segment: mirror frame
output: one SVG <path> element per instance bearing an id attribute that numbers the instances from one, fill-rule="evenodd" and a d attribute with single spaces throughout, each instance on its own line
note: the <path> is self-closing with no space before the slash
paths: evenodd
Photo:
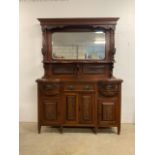
<path id="1" fill-rule="evenodd" d="M 73 32 L 65 32 L 67 31 L 62 32 L 62 31 L 60 32 L 55 32 L 51 34 L 51 46 L 52 46 L 51 50 L 52 48 L 51 52 L 52 60 L 59 60 L 74 61 L 79 61 L 77 60 L 82 61 L 86 61 L 84 60 L 93 61 L 99 61 L 97 60 L 101 61 L 105 61 L 104 60 L 106 56 L 106 44 L 105 33 L 102 29 L 102 31 L 100 29 L 100 33 L 101 32 L 103 32 L 103 36 L 101 36 L 105 41 L 105 43 L 104 43 L 100 45 L 99 45 L 92 43 L 92 47 L 93 45 L 95 49 L 95 45 L 97 49 L 97 46 L 101 46 L 104 48 L 100 49 L 100 52 L 103 58 L 85 58 L 87 59 L 83 58 L 78 58 L 79 54 L 79 50 L 77 53 L 77 57 L 75 58 L 54 58 L 53 53 L 54 51 L 55 55 L 57 51 L 53 49 L 54 45 L 53 43 L 54 41 L 54 36 L 52 36 L 56 33 L 59 33 L 60 36 L 61 32 L 63 35 L 65 35 L 65 33 L 70 33 L 71 37 L 75 37 L 73 36 L 77 33 L 92 33 L 99 32 L 99 30 L 97 31 L 93 31 L 85 32 L 87 31 L 79 32 L 75 31 Z M 89 47 L 89 45 L 85 44 L 83 45 L 85 49 L 85 45 Z M 95 34 L 94 37 L 98 35 L 100 34 Z M 71 38 L 69 38 L 69 41 L 71 41 Z M 59 45 L 57 46 L 56 44 L 55 48 L 56 46 L 59 47 Z M 78 43 L 77 41 L 77 45 L 78 47 Z M 86 41 L 86 40 L 87 39 L 83 40 Z M 72 33 L 74 34 L 71 34 Z M 61 48 L 61 45 L 60 46 Z M 63 46 L 62 47 L 63 49 Z"/>
<path id="2" fill-rule="evenodd" d="M 96 27 L 94 28 L 93 26 L 79 25 L 78 26 L 74 25 L 75 26 L 67 26 L 57 27 L 51 28 L 47 30 L 48 32 L 48 46 L 50 47 L 48 47 L 50 55 L 50 61 L 55 62 L 84 62 L 102 62 L 106 61 L 108 54 L 108 49 L 110 49 L 109 42 L 110 44 L 110 36 L 109 29 L 106 29 L 102 27 Z M 52 34 L 54 34 L 56 32 L 78 32 L 76 33 L 81 32 L 79 33 L 84 32 L 95 32 L 97 31 L 103 31 L 105 34 L 105 43 L 106 41 L 105 48 L 105 55 L 104 59 L 85 59 L 87 60 L 83 59 L 56 59 L 52 57 Z"/>

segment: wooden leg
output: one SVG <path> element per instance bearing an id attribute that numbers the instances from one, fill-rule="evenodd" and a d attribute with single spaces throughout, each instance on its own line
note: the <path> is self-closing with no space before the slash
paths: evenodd
<path id="1" fill-rule="evenodd" d="M 94 126 L 93 131 L 96 135 L 97 133 L 97 129 L 99 128 L 95 127 Z"/>
<path id="2" fill-rule="evenodd" d="M 60 126 L 59 130 L 61 134 L 62 132 L 63 134 L 63 126 Z"/>
<path id="3" fill-rule="evenodd" d="M 38 132 L 40 135 L 41 131 L 41 125 L 38 124 Z"/>
<path id="4" fill-rule="evenodd" d="M 117 134 L 120 135 L 121 127 L 119 125 L 117 128 Z"/>

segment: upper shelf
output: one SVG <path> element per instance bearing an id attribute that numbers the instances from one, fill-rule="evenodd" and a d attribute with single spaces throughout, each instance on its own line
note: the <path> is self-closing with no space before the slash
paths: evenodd
<path id="1" fill-rule="evenodd" d="M 104 25 L 108 24 L 112 25 L 116 25 L 117 22 L 119 18 L 109 17 L 107 18 L 38 18 L 39 22 L 40 20 L 41 25 L 67 25 L 65 24 L 70 25 L 90 25 L 88 24 L 93 25 L 91 24 L 96 25 Z"/>

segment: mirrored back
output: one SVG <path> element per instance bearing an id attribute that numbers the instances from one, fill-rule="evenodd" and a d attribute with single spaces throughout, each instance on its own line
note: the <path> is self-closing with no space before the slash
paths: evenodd
<path id="1" fill-rule="evenodd" d="M 76 60 L 103 60 L 105 57 L 105 44 L 106 46 L 105 33 L 102 31 L 98 31 L 96 32 L 54 32 L 51 37 L 52 37 L 52 58 L 55 59 Z"/>

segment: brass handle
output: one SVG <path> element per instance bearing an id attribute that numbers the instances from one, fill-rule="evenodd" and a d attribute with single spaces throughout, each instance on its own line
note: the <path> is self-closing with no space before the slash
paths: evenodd
<path id="1" fill-rule="evenodd" d="M 91 86 L 90 85 L 86 85 L 85 87 L 84 85 L 84 90 L 91 90 Z"/>
<path id="2" fill-rule="evenodd" d="M 49 84 L 47 86 L 46 84 L 46 89 L 53 89 L 55 87 L 53 85 Z"/>
<path id="3" fill-rule="evenodd" d="M 68 88 L 69 90 L 73 90 L 74 88 L 74 86 L 73 85 L 69 85 Z"/>
<path id="4" fill-rule="evenodd" d="M 113 87 L 113 85 L 110 84 L 105 87 L 108 89 L 114 88 Z"/>

